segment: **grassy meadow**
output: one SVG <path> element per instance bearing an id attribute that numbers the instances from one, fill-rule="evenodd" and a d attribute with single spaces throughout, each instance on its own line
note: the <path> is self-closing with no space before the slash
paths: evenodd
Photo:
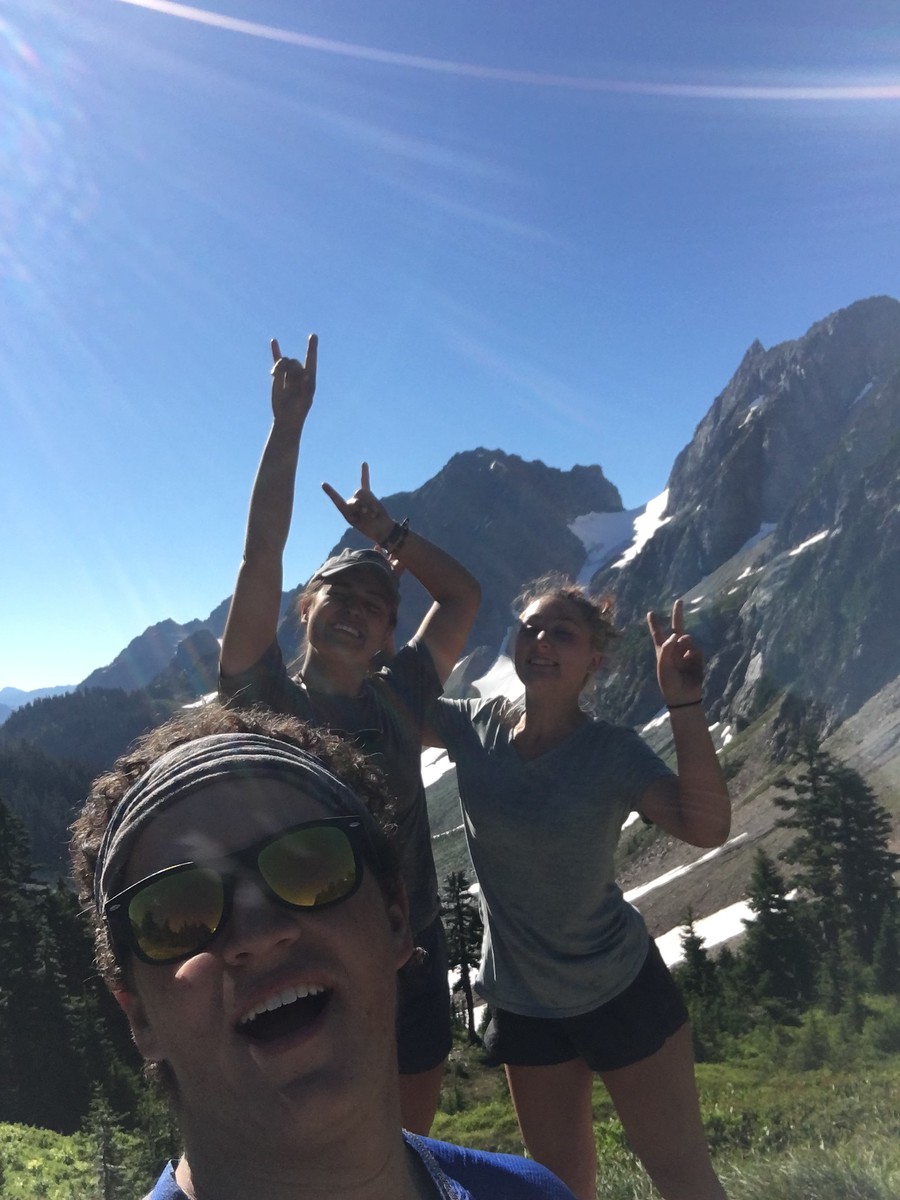
<path id="1" fill-rule="evenodd" d="M 699 1064 L 698 1073 L 704 1116 L 715 1161 L 731 1200 L 897 1200 L 900 1195 L 900 1002 L 867 997 L 870 1015 L 860 1033 L 849 1033 L 842 1021 L 813 1011 L 795 1028 L 771 1025 L 750 1032 L 734 1045 L 727 1061 Z M 106 1124 L 94 1131 L 66 1137 L 43 1130 L 0 1124 L 0 1198 L 11 1200 L 138 1200 L 152 1184 L 147 1149 L 136 1136 Z M 521 1153 L 522 1147 L 502 1070 L 486 1067 L 478 1047 L 468 1046 L 460 1033 L 448 1065 L 440 1108 L 432 1134 L 437 1137 L 487 1149 Z M 651 1200 L 656 1195 L 630 1152 L 601 1083 L 594 1090 L 595 1125 L 600 1165 L 599 1200 Z"/>

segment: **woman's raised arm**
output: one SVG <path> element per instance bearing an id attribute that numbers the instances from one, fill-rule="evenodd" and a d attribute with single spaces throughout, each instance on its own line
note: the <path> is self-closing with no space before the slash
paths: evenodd
<path id="1" fill-rule="evenodd" d="M 685 631 L 682 600 L 677 600 L 673 606 L 671 634 L 667 632 L 655 613 L 648 614 L 648 623 L 656 653 L 658 682 L 669 711 L 677 761 L 677 779 L 660 779 L 651 784 L 642 798 L 639 807 L 642 815 L 680 840 L 702 847 L 714 847 L 725 843 L 730 831 L 731 809 L 728 788 L 708 728 L 702 702 L 703 654 Z"/>
<path id="2" fill-rule="evenodd" d="M 368 463 L 362 463 L 360 487 L 347 500 L 329 484 L 323 483 L 323 489 L 350 525 L 385 549 L 397 569 L 407 570 L 423 585 L 434 601 L 415 636 L 428 647 L 441 683 L 445 682 L 462 651 L 478 610 L 481 592 L 479 583 L 464 566 L 448 553 L 404 525 L 399 525 L 371 490 Z"/>
<path id="3" fill-rule="evenodd" d="M 301 434 L 312 403 L 316 384 L 317 336 L 309 336 L 305 362 L 283 357 L 277 340 L 270 342 L 274 361 L 272 372 L 272 398 L 273 424 L 264 449 L 252 491 L 243 558 L 227 618 L 220 656 L 220 667 L 223 675 L 236 675 L 256 664 L 275 639 L 280 608 L 283 576 L 282 558 L 291 524 L 295 480 Z"/>

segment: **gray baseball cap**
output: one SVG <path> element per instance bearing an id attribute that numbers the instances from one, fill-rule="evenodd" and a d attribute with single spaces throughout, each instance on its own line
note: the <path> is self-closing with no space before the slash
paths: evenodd
<path id="1" fill-rule="evenodd" d="M 378 549 L 355 549 L 346 548 L 337 555 L 330 557 L 314 573 L 311 579 L 326 578 L 356 567 L 371 567 L 378 571 L 388 587 L 390 595 L 395 602 L 399 599 L 399 582 L 386 555 Z"/>

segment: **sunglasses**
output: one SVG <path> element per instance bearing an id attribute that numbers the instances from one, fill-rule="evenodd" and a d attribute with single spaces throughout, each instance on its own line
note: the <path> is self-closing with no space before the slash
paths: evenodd
<path id="1" fill-rule="evenodd" d="M 171 866 L 147 877 L 109 899 L 102 910 L 115 946 L 127 947 L 144 963 L 163 965 L 182 961 L 206 949 L 226 924 L 232 909 L 236 879 L 252 874 L 267 897 L 282 906 L 297 911 L 319 910 L 346 900 L 356 892 L 362 879 L 362 851 L 366 838 L 359 818 L 343 816 L 310 821 L 281 831 L 232 854 L 202 863 L 187 862 Z"/>

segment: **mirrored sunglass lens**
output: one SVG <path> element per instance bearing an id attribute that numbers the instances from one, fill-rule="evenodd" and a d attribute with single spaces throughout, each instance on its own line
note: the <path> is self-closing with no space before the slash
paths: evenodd
<path id="1" fill-rule="evenodd" d="M 289 904 L 298 907 L 310 908 L 330 903 L 349 895 L 357 884 L 357 870 L 352 845 L 345 831 L 337 827 L 320 826 L 294 831 L 276 840 L 261 852 L 258 862 L 263 878 L 274 893 Z"/>
<path id="2" fill-rule="evenodd" d="M 150 960 L 163 961 L 189 956 L 211 939 L 221 920 L 224 903 L 224 890 L 221 875 L 210 869 L 196 867 L 156 879 L 133 897 L 127 907 L 133 937 L 142 951 Z"/>

